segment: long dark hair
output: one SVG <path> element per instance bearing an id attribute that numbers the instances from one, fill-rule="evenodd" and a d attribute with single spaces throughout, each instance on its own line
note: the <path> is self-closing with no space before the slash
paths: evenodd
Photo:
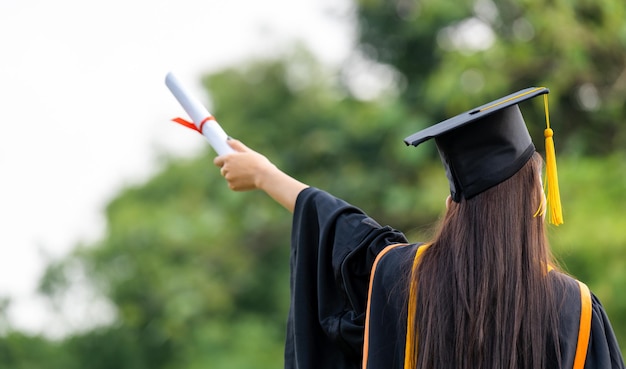
<path id="1" fill-rule="evenodd" d="M 413 316 L 414 325 L 407 328 L 415 345 L 407 348 L 408 363 L 416 368 L 498 368 L 507 369 L 530 368 L 537 369 L 555 365 L 558 360 L 557 307 L 546 276 L 548 265 L 554 265 L 546 237 L 543 218 L 534 214 L 544 201 L 540 177 L 542 162 L 540 155 L 536 153 L 513 177 L 470 199 L 451 204 L 431 245 L 423 255 L 411 278 L 417 294 Z"/>

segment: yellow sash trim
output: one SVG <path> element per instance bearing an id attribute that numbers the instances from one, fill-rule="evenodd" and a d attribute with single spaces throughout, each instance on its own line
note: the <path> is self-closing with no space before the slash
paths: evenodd
<path id="1" fill-rule="evenodd" d="M 405 246 L 409 244 L 394 244 L 386 247 L 377 255 L 374 262 L 371 270 L 366 311 L 366 315 L 364 331 L 363 355 L 362 368 L 367 369 L 367 365 L 369 348 L 369 330 L 370 314 L 372 295 L 373 283 L 376 269 L 379 262 L 383 256 L 396 247 Z"/>
<path id="2" fill-rule="evenodd" d="M 583 369 L 585 364 L 589 341 L 590 337 L 592 310 L 591 294 L 589 288 L 582 282 L 578 281 L 581 295 L 581 312 L 577 345 L 573 368 L 576 369 Z"/>
<path id="3" fill-rule="evenodd" d="M 417 336 L 414 332 L 416 314 L 417 294 L 417 284 L 414 277 L 417 272 L 417 268 L 425 250 L 431 245 L 429 243 L 421 246 L 417 249 L 412 268 L 412 275 L 409 290 L 407 323 L 406 332 L 404 369 L 416 368 L 417 362 L 417 355 L 412 355 L 413 351 L 417 344 Z"/>
<path id="4" fill-rule="evenodd" d="M 578 339 L 574 362 L 573 369 L 584 369 L 590 336 L 592 313 L 592 307 L 591 294 L 589 289 L 584 283 L 577 281 L 580 287 L 581 299 L 581 310 Z M 412 369 L 416 367 L 417 363 L 417 355 L 413 356 L 412 352 L 417 343 L 417 336 L 413 332 L 417 299 L 417 285 L 412 277 L 409 289 L 409 295 L 407 321 L 404 369 Z M 379 262 L 385 254 L 397 247 L 409 245 L 407 244 L 395 244 L 386 247 L 377 256 L 372 267 L 368 292 L 364 333 L 363 356 L 362 369 L 367 369 L 367 365 L 369 349 L 369 335 L 370 315 L 373 284 L 376 270 Z M 412 275 L 417 272 L 417 267 L 424 253 L 431 244 L 425 244 L 418 247 L 414 259 L 412 269 Z M 547 265 L 548 272 L 554 270 L 553 266 Z"/>

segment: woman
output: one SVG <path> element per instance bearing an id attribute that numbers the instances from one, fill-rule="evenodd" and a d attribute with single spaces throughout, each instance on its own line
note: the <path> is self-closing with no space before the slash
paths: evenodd
<path id="1" fill-rule="evenodd" d="M 265 157 L 234 140 L 230 143 L 237 153 L 216 157 L 215 162 L 234 191 L 261 189 L 294 214 L 291 262 L 291 300 L 285 355 L 286 368 L 527 368 L 623 368 L 624 364 L 609 322 L 600 302 L 582 284 L 556 270 L 546 241 L 543 215 L 546 204 L 540 177 L 542 161 L 531 140 L 517 104 L 525 100 L 549 92 L 541 87 L 518 92 L 423 130 L 407 138 L 405 142 L 416 146 L 431 138 L 435 139 L 449 180 L 451 194 L 446 203 L 448 208 L 437 235 L 429 244 L 409 244 L 402 233 L 389 227 L 382 227 L 357 208 L 320 190 L 308 186 L 282 172 Z M 555 170 L 553 154 L 548 152 L 548 167 Z M 557 191 L 549 192 L 549 202 L 558 202 Z M 557 222 L 561 222 L 558 203 L 554 210 Z"/>

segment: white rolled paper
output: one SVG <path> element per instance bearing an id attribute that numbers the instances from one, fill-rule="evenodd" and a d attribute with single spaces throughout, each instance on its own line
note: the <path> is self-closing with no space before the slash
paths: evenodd
<path id="1" fill-rule="evenodd" d="M 173 73 L 169 72 L 166 76 L 165 83 L 169 89 L 189 116 L 199 130 L 202 125 L 202 135 L 207 139 L 214 150 L 220 155 L 235 152 L 227 143 L 228 136 L 215 119 L 206 119 L 212 116 L 203 105 L 183 88 L 179 81 Z"/>

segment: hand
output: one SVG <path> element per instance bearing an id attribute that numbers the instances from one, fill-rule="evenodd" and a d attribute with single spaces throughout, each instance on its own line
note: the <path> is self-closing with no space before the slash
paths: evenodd
<path id="1" fill-rule="evenodd" d="M 276 201 L 291 212 L 294 211 L 296 201 L 299 193 L 309 186 L 282 172 L 264 156 L 247 147 L 238 140 L 229 140 L 228 143 L 236 152 L 219 156 L 214 159 L 214 164 L 222 169 L 219 170 L 228 183 L 230 189 L 237 191 L 243 191 L 255 189 L 260 189 L 264 191 Z"/>
<path id="2" fill-rule="evenodd" d="M 269 161 L 266 157 L 249 148 L 239 141 L 231 139 L 227 142 L 236 152 L 219 156 L 214 159 L 214 164 L 221 168 L 220 173 L 227 181 L 230 189 L 237 191 L 244 191 L 262 188 L 262 182 L 264 177 L 269 176 L 278 171 L 275 165 Z"/>

